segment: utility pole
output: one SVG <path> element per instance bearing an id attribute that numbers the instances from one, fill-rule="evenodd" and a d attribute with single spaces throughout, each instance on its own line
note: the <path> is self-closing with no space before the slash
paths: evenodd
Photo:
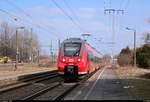
<path id="1" fill-rule="evenodd" d="M 6 35 L 7 32 L 5 27 L 5 42 L 4 40 L 5 44 L 4 42 L 5 48 L 5 54 L 3 55 L 7 56 L 7 45 L 8 47 L 7 43 L 8 45 L 7 40 L 7 33 Z"/>
<path id="2" fill-rule="evenodd" d="M 37 47 L 37 62 L 39 66 L 39 49 Z"/>
<path id="3" fill-rule="evenodd" d="M 17 70 L 18 66 L 18 56 L 19 52 L 18 43 L 18 29 L 24 29 L 26 27 L 18 27 L 16 30 L 16 57 L 15 66 L 15 70 Z"/>
<path id="4" fill-rule="evenodd" d="M 52 39 L 51 42 L 50 48 L 51 56 L 51 61 L 53 65 L 53 56 L 52 45 Z"/>
<path id="5" fill-rule="evenodd" d="M 18 47 L 18 30 L 16 28 L 16 57 L 15 70 L 19 69 L 18 68 L 18 52 L 19 54 Z"/>
<path id="6" fill-rule="evenodd" d="M 61 45 L 60 39 L 58 39 L 58 50 L 60 47 L 60 43 Z"/>
<path id="7" fill-rule="evenodd" d="M 25 39 L 25 28 L 23 34 L 22 44 L 20 45 L 22 45 L 22 49 L 25 50 L 25 43 L 24 45 Z M 24 61 L 25 54 L 24 56 L 24 51 L 22 51 L 21 54 L 21 59 L 24 63 L 25 59 Z"/>
<path id="8" fill-rule="evenodd" d="M 58 50 L 56 51 L 58 51 L 56 55 L 58 59 L 58 55 L 60 54 L 58 54 L 61 46 L 61 42 L 59 38 L 58 41 Z"/>
<path id="9" fill-rule="evenodd" d="M 117 15 L 121 13 L 122 14 L 124 14 L 124 10 L 120 9 L 104 9 L 104 14 L 107 15 L 105 14 L 111 15 L 112 13 L 112 41 L 115 45 L 115 15 Z M 115 48 L 114 44 L 112 47 L 114 47 L 112 50 L 112 61 L 114 64 L 114 55 L 113 51 Z"/>
<path id="10" fill-rule="evenodd" d="M 134 69 L 136 66 L 136 30 L 134 30 Z"/>
<path id="11" fill-rule="evenodd" d="M 33 46 L 32 39 L 33 41 L 32 36 L 33 29 L 31 27 L 30 31 L 31 30 L 30 34 L 31 32 L 31 36 L 29 37 L 31 37 L 30 48 L 30 60 L 33 65 Z"/>

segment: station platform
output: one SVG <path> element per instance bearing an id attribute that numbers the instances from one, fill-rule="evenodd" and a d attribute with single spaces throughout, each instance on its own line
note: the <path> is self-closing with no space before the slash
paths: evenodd
<path id="1" fill-rule="evenodd" d="M 48 67 L 39 67 L 36 65 L 31 65 L 25 64 L 27 65 L 19 65 L 17 69 L 15 71 L 14 67 L 13 67 L 10 65 L 0 65 L 0 87 L 2 86 L 16 82 L 17 82 L 18 78 L 22 76 L 29 75 L 33 74 L 46 72 L 48 71 L 52 71 L 57 69 L 56 66 Z"/>
<path id="2" fill-rule="evenodd" d="M 132 100 L 133 98 L 130 92 L 130 91 L 127 86 L 128 86 L 125 80 L 120 80 L 115 72 L 110 68 L 105 68 L 107 67 L 103 68 L 102 68 L 91 77 L 87 82 L 82 85 L 81 85 L 75 90 L 70 93 L 64 100 L 130 100 L 130 99 Z"/>

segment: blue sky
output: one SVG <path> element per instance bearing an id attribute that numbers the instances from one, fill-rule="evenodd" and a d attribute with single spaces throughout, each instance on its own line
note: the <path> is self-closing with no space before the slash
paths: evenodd
<path id="1" fill-rule="evenodd" d="M 76 24 L 72 23 L 68 17 L 64 15 L 64 13 L 58 8 L 56 6 L 51 0 L 1 0 L 0 5 L 0 9 L 5 10 L 16 16 L 20 19 L 16 23 L 11 17 L 4 13 L 0 11 L 0 22 L 6 21 L 13 25 L 18 26 L 24 26 L 28 29 L 33 28 L 33 31 L 37 33 L 40 41 L 41 45 L 48 45 L 53 44 L 54 52 L 57 53 L 58 45 L 58 39 L 63 40 L 69 37 L 81 37 L 81 34 L 86 33 L 90 33 L 91 37 L 88 38 L 88 42 L 99 51 L 104 54 L 108 53 L 111 54 L 115 54 L 119 53 L 121 49 L 127 46 L 130 46 L 130 48 L 133 48 L 133 32 L 125 30 L 126 27 L 130 27 L 137 30 L 137 44 L 139 47 L 142 43 L 142 38 L 145 32 L 150 32 L 150 24 L 147 23 L 147 20 L 150 19 L 150 0 L 55 0 L 61 7 L 64 11 L 68 13 L 76 23 Z M 115 45 L 107 44 L 112 41 L 112 15 L 104 15 L 104 7 L 107 8 L 120 9 L 124 9 L 124 14 L 115 15 L 115 36 L 114 34 Z M 42 47 L 42 53 L 50 54 L 49 47 Z M 37 27 L 38 25 L 42 26 L 42 29 Z M 82 30 L 79 28 L 81 26 Z M 101 39 L 101 41 L 97 40 Z M 68 8 L 69 5 L 69 10 Z"/>

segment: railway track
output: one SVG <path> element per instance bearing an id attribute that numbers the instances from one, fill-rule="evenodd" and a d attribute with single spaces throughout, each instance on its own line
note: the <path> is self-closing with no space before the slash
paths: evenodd
<path id="1" fill-rule="evenodd" d="M 55 84 L 45 88 L 35 93 L 25 97 L 19 100 L 63 100 L 65 96 L 66 96 L 73 90 L 77 87 L 82 84 L 87 80 L 95 73 L 96 73 L 96 71 L 92 73 L 88 76 L 85 76 L 83 79 L 75 83 L 55 83 Z"/>
<path id="2" fill-rule="evenodd" d="M 84 79 L 83 79 L 75 84 L 76 85 L 71 86 L 70 88 L 66 90 L 61 94 L 57 96 L 54 98 L 52 99 L 55 100 L 63 100 L 65 96 L 66 97 L 69 93 L 73 92 L 71 91 L 73 90 L 77 87 L 82 84 L 86 81 L 99 70 L 95 70 L 94 72 L 89 75 L 84 77 Z"/>
<path id="3" fill-rule="evenodd" d="M 23 78 L 18 81 L 18 82 L 6 85 L 1 87 L 0 90 L 0 94 L 8 91 L 15 90 L 15 89 L 30 85 L 34 83 L 36 83 L 46 80 L 50 78 L 53 78 L 58 76 L 56 69 L 55 71 L 48 72 L 42 73 L 38 75 L 35 74 L 34 76 L 34 74 L 30 75 L 26 78 Z"/>

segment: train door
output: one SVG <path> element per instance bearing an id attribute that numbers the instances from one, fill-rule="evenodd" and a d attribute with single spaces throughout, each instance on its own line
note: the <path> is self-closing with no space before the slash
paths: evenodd
<path id="1" fill-rule="evenodd" d="M 90 70 L 88 70 L 90 74 L 92 72 L 94 68 L 94 63 L 93 65 L 94 58 L 92 53 L 89 49 L 88 52 L 88 65 L 89 67 L 87 68 Z"/>

